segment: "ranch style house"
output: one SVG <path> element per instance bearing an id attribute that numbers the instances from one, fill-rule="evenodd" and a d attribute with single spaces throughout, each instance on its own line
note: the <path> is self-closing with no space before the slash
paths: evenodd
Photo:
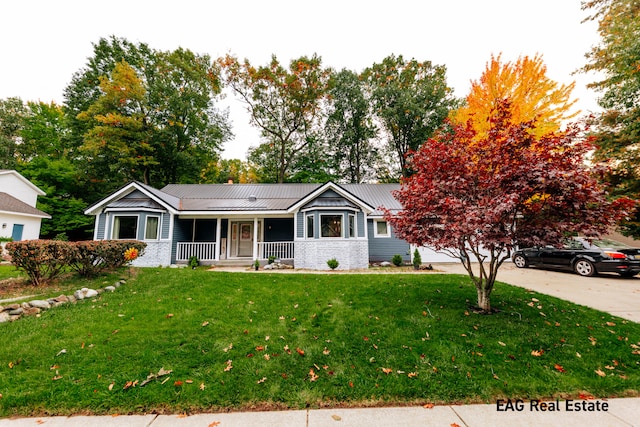
<path id="1" fill-rule="evenodd" d="M 148 243 L 144 255 L 133 263 L 138 266 L 166 266 L 186 263 L 193 255 L 203 264 L 223 264 L 248 265 L 258 260 L 264 264 L 271 256 L 299 268 L 321 270 L 329 269 L 327 260 L 334 258 L 340 263 L 338 269 L 356 269 L 367 268 L 371 262 L 388 261 L 396 254 L 401 254 L 406 262 L 411 260 L 411 249 L 408 243 L 395 237 L 393 230 L 383 217 L 382 207 L 394 212 L 402 208 L 391 192 L 399 188 L 399 184 L 337 184 L 333 182 L 322 184 L 171 184 L 159 190 L 139 182 L 131 182 L 88 208 L 84 214 L 95 216 L 94 239 L 134 239 Z"/>

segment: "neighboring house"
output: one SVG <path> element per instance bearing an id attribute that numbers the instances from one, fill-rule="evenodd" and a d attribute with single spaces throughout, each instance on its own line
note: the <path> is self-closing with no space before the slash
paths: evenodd
<path id="1" fill-rule="evenodd" d="M 41 220 L 44 218 L 49 219 L 51 216 L 35 208 L 38 197 L 46 194 L 20 174 L 14 170 L 4 170 L 0 169 L 0 237 L 9 237 L 16 241 L 25 240 L 38 239 L 40 234 Z"/>
<path id="2" fill-rule="evenodd" d="M 335 258 L 340 262 L 339 269 L 367 268 L 372 261 L 389 261 L 394 254 L 401 254 L 406 261 L 411 259 L 409 243 L 395 237 L 392 229 L 384 219 L 380 206 L 396 212 L 402 206 L 392 197 L 392 191 L 399 188 L 399 184 L 338 184 L 331 182 L 321 184 L 172 184 L 159 190 L 139 182 L 132 182 L 87 209 L 84 214 L 96 216 L 94 239 L 137 239 L 147 243 L 145 254 L 134 263 L 140 266 L 163 266 L 187 262 L 191 256 L 196 256 L 201 262 L 209 264 L 236 262 L 246 265 L 257 259 L 263 262 L 272 256 L 293 264 L 297 268 L 328 269 L 327 260 Z"/>

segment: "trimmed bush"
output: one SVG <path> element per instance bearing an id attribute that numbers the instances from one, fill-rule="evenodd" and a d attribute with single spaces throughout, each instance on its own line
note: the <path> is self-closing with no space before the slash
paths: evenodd
<path id="1" fill-rule="evenodd" d="M 339 266 L 339 262 L 335 259 L 337 258 L 332 258 L 327 261 L 327 265 L 333 270 L 334 270 Z"/>
<path id="2" fill-rule="evenodd" d="M 125 256 L 125 252 L 133 247 L 141 257 L 147 244 L 137 241 L 112 241 L 114 240 L 70 242 L 54 240 L 30 240 L 26 241 L 9 242 L 6 247 L 13 264 L 19 269 L 24 271 L 33 285 L 41 285 L 53 280 L 69 268 L 76 271 L 80 275 L 86 277 L 94 276 L 103 271 L 113 270 L 126 265 L 129 261 Z"/>
<path id="3" fill-rule="evenodd" d="M 413 255 L 413 259 L 412 263 L 414 267 L 415 270 L 419 269 L 422 263 L 421 255 L 420 254 L 417 248 L 414 251 Z"/>
<path id="4" fill-rule="evenodd" d="M 402 265 L 403 263 L 403 259 L 402 255 L 398 254 L 394 254 L 391 260 L 392 264 L 393 264 L 398 267 Z"/>
<path id="5" fill-rule="evenodd" d="M 6 248 L 15 267 L 25 272 L 33 285 L 39 286 L 53 280 L 63 272 L 73 258 L 73 250 L 70 245 L 66 242 L 51 240 L 29 240 L 27 241 L 19 241 L 7 243 Z"/>

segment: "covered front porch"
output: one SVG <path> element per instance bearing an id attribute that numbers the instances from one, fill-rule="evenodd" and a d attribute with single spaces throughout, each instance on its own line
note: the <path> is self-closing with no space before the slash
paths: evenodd
<path id="1" fill-rule="evenodd" d="M 199 262 L 206 264 L 213 264 L 232 261 L 243 262 L 257 260 L 264 261 L 271 257 L 285 261 L 292 261 L 294 257 L 294 217 L 247 218 L 243 217 L 229 218 L 230 217 L 208 218 L 182 216 L 176 219 L 174 232 L 175 242 L 174 252 L 172 256 L 174 263 L 187 263 L 191 257 L 195 256 Z"/>

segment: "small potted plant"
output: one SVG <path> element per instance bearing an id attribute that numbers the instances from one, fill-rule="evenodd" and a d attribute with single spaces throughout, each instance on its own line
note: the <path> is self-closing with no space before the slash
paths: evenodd
<path id="1" fill-rule="evenodd" d="M 254 265 L 255 272 L 256 270 L 257 272 L 260 266 L 260 264 L 259 260 L 256 259 L 253 265 Z"/>

